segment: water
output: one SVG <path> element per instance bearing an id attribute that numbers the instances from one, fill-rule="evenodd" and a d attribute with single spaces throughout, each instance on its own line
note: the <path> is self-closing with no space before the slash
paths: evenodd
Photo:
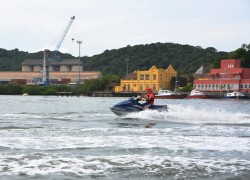
<path id="1" fill-rule="evenodd" d="M 119 117 L 113 114 L 109 109 L 112 105 L 126 98 L 61 97 L 37 96 L 0 96 L 0 179 L 8 179 L 105 179 L 168 179 L 172 180 L 187 179 L 211 179 L 216 180 L 227 179 L 232 180 L 236 179 L 245 180 L 250 179 L 250 101 L 224 100 L 156 100 L 156 104 L 168 104 L 169 112 L 146 111 L 124 117 Z M 154 125 L 150 128 L 144 128 L 149 124 Z"/>

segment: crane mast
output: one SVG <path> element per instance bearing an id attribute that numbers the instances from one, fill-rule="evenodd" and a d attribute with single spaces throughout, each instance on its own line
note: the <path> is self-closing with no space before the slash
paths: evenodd
<path id="1" fill-rule="evenodd" d="M 53 52 L 52 58 L 51 57 L 49 61 L 48 55 L 49 51 L 50 50 L 45 49 L 44 52 L 43 68 L 42 79 L 42 83 L 39 85 L 48 85 L 50 84 L 49 77 L 49 62 L 54 60 L 53 58 L 56 58 L 56 53 L 59 49 L 65 37 L 73 22 L 75 18 L 75 16 L 72 16 L 63 33 L 57 45 L 56 46 L 56 47 Z"/>
<path id="2" fill-rule="evenodd" d="M 62 35 L 54 51 L 58 51 L 65 37 L 73 22 L 75 18 L 75 16 L 71 17 L 71 18 Z"/>

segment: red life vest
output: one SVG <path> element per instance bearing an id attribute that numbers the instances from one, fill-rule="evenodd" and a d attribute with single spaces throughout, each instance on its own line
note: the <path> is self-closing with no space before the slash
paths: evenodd
<path id="1" fill-rule="evenodd" d="M 155 94 L 152 92 L 151 92 L 147 94 L 146 95 L 149 99 L 151 94 L 152 95 L 154 96 L 152 97 L 151 97 L 152 98 L 148 100 L 148 103 L 152 105 L 154 104 L 154 102 Z"/>

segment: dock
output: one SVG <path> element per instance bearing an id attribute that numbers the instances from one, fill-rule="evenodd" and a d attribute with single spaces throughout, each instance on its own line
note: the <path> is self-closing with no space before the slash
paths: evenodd
<path id="1" fill-rule="evenodd" d="M 72 92 L 56 92 L 56 95 L 59 96 L 74 96 L 77 95 Z"/>
<path id="2" fill-rule="evenodd" d="M 92 97 L 135 97 L 139 94 L 135 92 L 125 92 L 115 93 L 111 91 L 95 91 L 92 93 Z"/>

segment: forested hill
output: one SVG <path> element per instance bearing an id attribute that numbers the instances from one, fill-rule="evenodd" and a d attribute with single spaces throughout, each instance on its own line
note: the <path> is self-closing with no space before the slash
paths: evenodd
<path id="1" fill-rule="evenodd" d="M 180 74 L 187 73 L 194 73 L 201 65 L 205 65 L 211 67 L 220 59 L 227 58 L 230 53 L 224 52 L 218 52 L 215 48 L 211 47 L 204 49 L 200 47 L 196 47 L 188 45 L 183 45 L 171 43 L 152 43 L 154 44 L 141 45 L 129 46 L 122 48 L 114 50 L 106 50 L 101 54 L 90 57 L 82 57 L 83 62 L 86 70 L 96 70 L 100 71 L 104 74 L 113 74 L 124 75 L 126 72 L 126 59 L 129 59 L 128 64 L 129 72 L 136 70 L 145 70 L 149 69 L 152 65 L 156 65 L 159 68 L 167 68 L 171 64 Z M 43 52 L 31 53 L 19 51 L 18 49 L 10 50 L 0 49 L 0 71 L 21 71 L 21 63 L 26 59 L 30 58 L 39 59 L 43 58 Z M 61 58 L 75 58 L 69 54 L 61 54 Z"/>
<path id="2" fill-rule="evenodd" d="M 35 53 L 30 53 L 22 51 L 17 50 L 19 49 L 10 50 L 2 49 L 0 47 L 0 71 L 21 71 L 22 67 L 21 67 L 22 62 L 26 59 L 43 59 L 44 52 L 42 51 Z M 68 54 L 63 54 L 59 52 L 58 51 L 58 56 L 60 56 L 62 58 L 74 58 L 72 55 Z"/>
<path id="3" fill-rule="evenodd" d="M 128 66 L 129 64 L 129 72 L 136 70 L 145 70 L 149 69 L 152 65 L 156 65 L 159 68 L 167 68 L 170 64 L 180 73 L 193 73 L 202 65 L 212 67 L 215 62 L 219 59 L 228 57 L 228 52 L 218 52 L 215 48 L 211 47 L 204 49 L 200 47 L 195 47 L 188 45 L 184 45 L 169 43 L 153 43 L 155 44 L 141 45 L 129 46 L 115 50 L 105 50 L 102 54 L 93 56 L 94 57 L 85 58 L 84 62 L 87 69 L 92 70 L 100 70 L 104 73 L 107 73 L 123 75 L 126 73 L 126 66 L 127 62 L 124 60 L 129 59 Z"/>

